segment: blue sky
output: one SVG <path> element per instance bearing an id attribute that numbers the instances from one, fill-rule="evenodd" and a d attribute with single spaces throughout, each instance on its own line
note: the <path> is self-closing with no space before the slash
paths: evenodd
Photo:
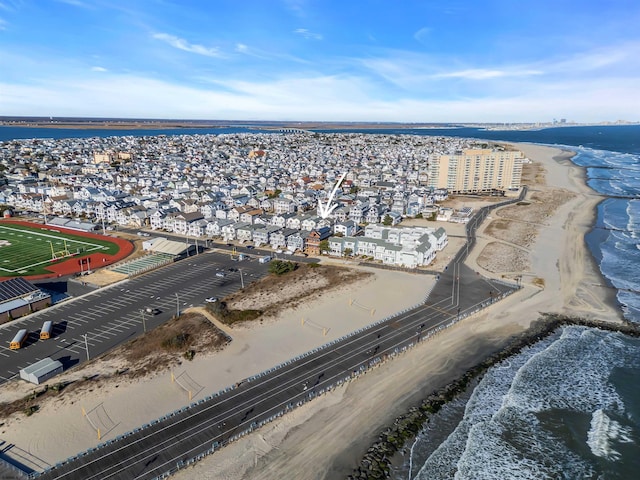
<path id="1" fill-rule="evenodd" d="M 0 0 L 0 115 L 77 116 L 212 119 L 432 122 L 536 122 L 564 118 L 581 122 L 640 120 L 640 2 L 636 0 L 420 0 L 208 0 Z"/>

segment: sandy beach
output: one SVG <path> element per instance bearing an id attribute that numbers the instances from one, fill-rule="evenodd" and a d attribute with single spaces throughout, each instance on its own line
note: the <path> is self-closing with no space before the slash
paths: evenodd
<path id="1" fill-rule="evenodd" d="M 523 182 L 530 186 L 525 203 L 495 210 L 478 231 L 478 243 L 466 263 L 487 276 L 514 280 L 521 276 L 524 288 L 517 293 L 449 329 L 360 378 L 309 403 L 174 476 L 178 479 L 341 479 L 351 472 L 381 429 L 401 413 L 487 355 L 501 348 L 513 335 L 523 331 L 544 312 L 555 312 L 614 322 L 622 321 L 613 290 L 606 286 L 587 250 L 583 237 L 594 221 L 596 204 L 602 199 L 586 186 L 583 171 L 569 162 L 570 154 L 552 148 L 523 144 L 517 146 L 533 161 L 526 167 Z M 196 400 L 290 358 L 424 300 L 435 279 L 430 276 L 368 268 L 374 275 L 349 287 L 332 291 L 260 324 L 225 330 L 234 340 L 220 352 L 182 363 L 173 373 L 193 382 Z M 189 403 L 186 392 L 170 381 L 171 372 L 163 372 L 139 381 L 109 381 L 94 389 L 88 389 L 42 404 L 40 412 L 27 418 L 21 412 L 2 421 L 0 439 L 25 453 L 39 467 L 54 463 L 100 443 L 93 427 L 81 411 L 84 407 L 93 423 L 102 424 L 103 440 L 114 437 Z M 463 226 L 446 224 L 451 246 L 441 254 L 434 268 L 444 268 L 448 258 L 462 243 Z M 31 392 L 34 387 L 20 383 L 0 388 L 0 401 L 9 401 Z M 354 299 L 366 309 L 349 305 Z"/>

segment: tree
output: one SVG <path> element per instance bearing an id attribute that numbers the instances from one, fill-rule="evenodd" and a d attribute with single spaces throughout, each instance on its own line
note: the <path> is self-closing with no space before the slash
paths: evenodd
<path id="1" fill-rule="evenodd" d="M 325 240 L 321 240 L 319 244 L 320 253 L 327 252 L 329 251 L 329 242 L 326 238 Z"/>
<path id="2" fill-rule="evenodd" d="M 351 255 L 353 252 L 354 251 L 350 248 L 345 248 L 344 252 L 344 256 L 347 257 L 351 256 Z"/>
<path id="3" fill-rule="evenodd" d="M 393 219 L 387 214 L 386 214 L 383 219 L 383 225 L 388 226 L 389 226 L 393 223 Z"/>
<path id="4" fill-rule="evenodd" d="M 295 270 L 297 266 L 294 262 L 278 260 L 273 260 L 269 265 L 269 273 L 272 273 L 276 275 L 282 275 L 291 271 Z"/>

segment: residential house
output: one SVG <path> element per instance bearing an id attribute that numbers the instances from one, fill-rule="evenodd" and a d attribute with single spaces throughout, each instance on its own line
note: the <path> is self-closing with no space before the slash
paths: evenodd
<path id="1" fill-rule="evenodd" d="M 267 225 L 262 228 L 256 228 L 253 233 L 253 241 L 256 246 L 260 246 L 270 244 L 271 236 L 282 229 L 279 227 L 271 225 Z"/>
<path id="2" fill-rule="evenodd" d="M 349 211 L 349 218 L 357 223 L 363 223 L 365 218 L 366 214 L 370 208 L 369 202 L 363 202 L 361 203 L 352 205 Z"/>
<path id="3" fill-rule="evenodd" d="M 240 215 L 239 220 L 242 222 L 250 223 L 251 224 L 255 223 L 255 219 L 264 213 L 261 209 L 252 208 L 254 209 L 242 212 Z M 246 207 L 241 207 L 244 208 Z"/>
<path id="4" fill-rule="evenodd" d="M 295 231 L 297 232 L 287 237 L 287 249 L 291 251 L 304 251 L 306 246 L 306 242 L 308 237 L 310 233 L 309 231 Z"/>
<path id="5" fill-rule="evenodd" d="M 290 199 L 286 198 L 278 198 L 273 200 L 273 209 L 275 214 L 279 214 L 294 213 L 296 210 L 296 205 L 294 201 Z"/>
<path id="6" fill-rule="evenodd" d="M 295 213 L 287 213 L 283 214 L 274 214 L 271 219 L 271 223 L 282 228 L 286 227 L 287 225 L 288 219 L 295 217 Z"/>
<path id="7" fill-rule="evenodd" d="M 183 235 L 188 235 L 192 223 L 199 221 L 204 219 L 203 215 L 198 211 L 188 213 L 181 213 L 175 216 L 174 223 L 173 232 Z"/>
<path id="8" fill-rule="evenodd" d="M 274 232 L 270 235 L 269 242 L 273 249 L 278 249 L 287 247 L 287 241 L 290 236 L 298 233 L 296 230 L 284 228 L 280 228 L 280 229 Z"/>
<path id="9" fill-rule="evenodd" d="M 336 223 L 333 227 L 335 234 L 341 234 L 344 236 L 353 236 L 357 234 L 360 229 L 357 223 L 352 220 L 346 220 L 348 221 L 340 222 Z"/>
<path id="10" fill-rule="evenodd" d="M 253 234 L 256 229 L 255 226 L 247 222 L 238 222 L 235 229 L 236 231 L 236 237 L 239 242 L 249 242 L 253 240 Z"/>
<path id="11" fill-rule="evenodd" d="M 331 235 L 331 231 L 330 227 L 320 227 L 322 228 L 315 229 L 311 231 L 307 239 L 306 246 L 304 252 L 313 255 L 320 255 L 320 244 L 323 240 L 327 240 Z"/>

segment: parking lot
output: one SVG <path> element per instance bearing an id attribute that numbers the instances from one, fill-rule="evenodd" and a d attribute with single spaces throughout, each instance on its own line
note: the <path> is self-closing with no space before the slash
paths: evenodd
<path id="1" fill-rule="evenodd" d="M 19 370 L 47 356 L 61 361 L 66 369 L 86 360 L 88 356 L 92 358 L 142 333 L 144 329 L 152 329 L 188 307 L 203 304 L 207 297 L 222 298 L 255 280 L 267 274 L 268 264 L 260 264 L 254 257 L 241 261 L 234 261 L 228 253 L 203 253 L 149 272 L 133 279 L 124 281 L 13 322 L 0 328 L 0 384 L 17 375 Z M 16 350 L 9 350 L 9 344 L 15 333 L 22 328 L 29 329 L 30 335 L 23 348 Z M 38 334 L 43 322 L 49 320 L 54 323 L 52 339 L 47 340 L 37 340 Z M 144 313 L 147 308 L 156 309 L 156 314 Z"/>

